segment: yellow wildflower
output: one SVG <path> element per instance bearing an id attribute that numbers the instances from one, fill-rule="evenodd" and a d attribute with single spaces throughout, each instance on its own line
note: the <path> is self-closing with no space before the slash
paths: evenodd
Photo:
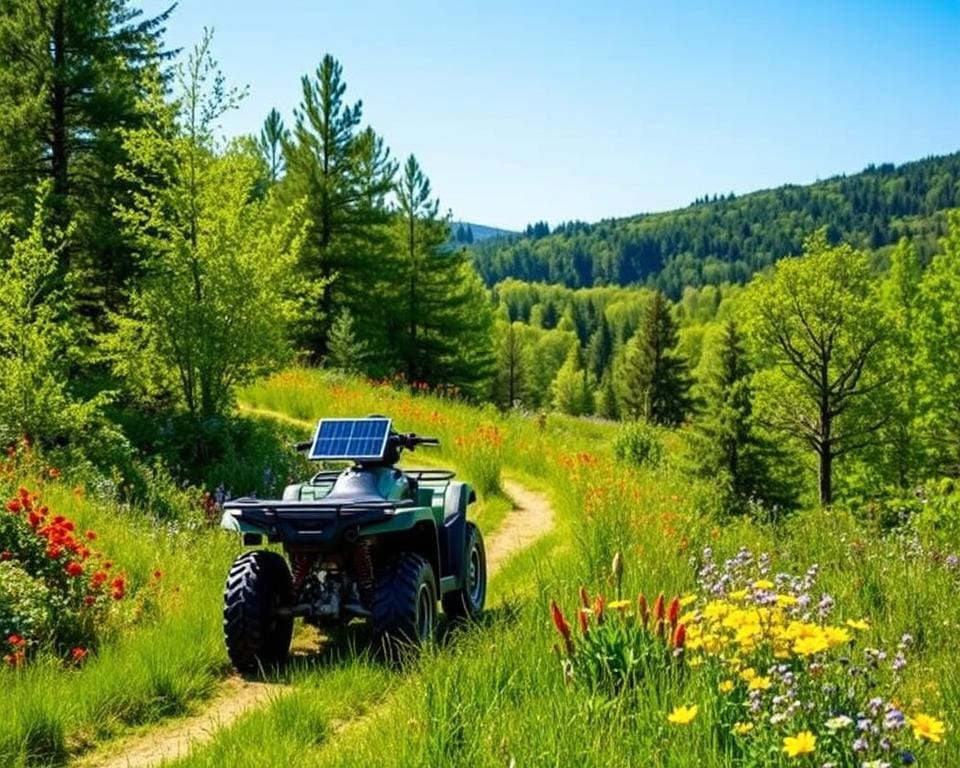
<path id="1" fill-rule="evenodd" d="M 720 693 L 725 694 L 729 693 L 734 689 L 735 685 L 733 681 L 729 679 L 725 679 L 719 683 L 718 688 Z"/>
<path id="2" fill-rule="evenodd" d="M 764 579 L 754 581 L 753 588 L 760 590 L 768 590 L 773 589 L 775 585 L 772 581 Z"/>
<path id="3" fill-rule="evenodd" d="M 684 725 L 688 724 L 696 717 L 698 710 L 698 705 L 690 706 L 677 706 L 667 717 L 668 722 L 677 725 Z"/>
<path id="4" fill-rule="evenodd" d="M 945 724 L 941 721 L 926 714 L 919 713 L 914 717 L 908 717 L 908 721 L 913 729 L 914 736 L 919 740 L 927 740 L 937 743 L 941 743 L 945 730 Z"/>
<path id="5" fill-rule="evenodd" d="M 679 603 L 680 607 L 685 607 L 695 602 L 697 598 L 695 594 L 689 594 L 680 598 Z"/>
<path id="6" fill-rule="evenodd" d="M 740 601 L 744 600 L 747 596 L 747 590 L 743 589 L 732 592 L 728 595 L 731 600 Z"/>
<path id="7" fill-rule="evenodd" d="M 616 611 L 619 610 L 623 610 L 632 607 L 632 600 L 615 600 L 617 601 L 612 601 L 607 604 L 607 609 Z"/>
<path id="8" fill-rule="evenodd" d="M 821 634 L 817 636 L 807 637 L 801 637 L 794 642 L 793 649 L 794 653 L 803 656 L 808 656 L 828 650 L 830 645 L 826 637 Z"/>
<path id="9" fill-rule="evenodd" d="M 766 676 L 756 676 L 749 681 L 748 686 L 748 690 L 767 690 L 772 686 L 772 682 L 770 678 Z"/>
<path id="10" fill-rule="evenodd" d="M 796 604 L 798 601 L 796 597 L 791 595 L 778 595 L 776 599 L 778 606 L 783 607 L 790 607 Z"/>
<path id="11" fill-rule="evenodd" d="M 860 631 L 866 631 L 870 629 L 870 624 L 866 620 L 862 619 L 855 620 L 849 619 L 845 622 L 848 627 Z"/>
<path id="12" fill-rule="evenodd" d="M 783 739 L 783 750 L 790 759 L 814 752 L 816 745 L 816 737 L 809 731 L 803 731 L 794 736 L 788 736 Z"/>
<path id="13" fill-rule="evenodd" d="M 757 673 L 752 667 L 748 667 L 740 672 L 741 679 L 748 683 L 752 680 L 757 677 Z"/>
<path id="14" fill-rule="evenodd" d="M 732 732 L 736 735 L 744 735 L 748 733 L 753 730 L 754 724 L 750 722 L 738 722 L 733 725 Z"/>
<path id="15" fill-rule="evenodd" d="M 823 632 L 823 636 L 831 647 L 848 643 L 853 639 L 848 630 L 839 627 L 829 626 L 824 628 Z"/>

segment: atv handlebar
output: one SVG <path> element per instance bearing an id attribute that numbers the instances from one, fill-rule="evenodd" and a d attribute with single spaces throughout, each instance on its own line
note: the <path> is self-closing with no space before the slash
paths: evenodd
<path id="1" fill-rule="evenodd" d="M 438 438 L 421 436 L 411 433 L 404 434 L 400 433 L 394 433 L 390 435 L 390 440 L 400 447 L 410 450 L 414 450 L 416 446 L 422 445 L 433 446 L 439 446 L 440 442 Z M 293 447 L 296 451 L 300 452 L 309 451 L 313 444 L 313 440 L 307 440 L 295 443 Z"/>

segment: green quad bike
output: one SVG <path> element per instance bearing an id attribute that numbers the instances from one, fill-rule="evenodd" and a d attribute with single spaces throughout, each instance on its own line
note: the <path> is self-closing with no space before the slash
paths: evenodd
<path id="1" fill-rule="evenodd" d="M 307 482 L 287 486 L 281 500 L 236 499 L 225 503 L 221 527 L 241 533 L 244 545 L 257 546 L 266 541 L 281 544 L 286 557 L 274 551 L 260 549 L 239 555 L 229 571 L 224 596 L 224 631 L 228 654 L 237 671 L 250 672 L 282 663 L 288 655 L 296 616 L 319 628 L 345 624 L 357 617 L 370 622 L 375 644 L 391 656 L 403 647 L 422 644 L 434 635 L 439 600 L 447 616 L 456 619 L 474 618 L 483 610 L 486 593 L 486 561 L 482 535 L 475 523 L 467 520 L 467 506 L 477 499 L 473 489 L 446 470 L 401 470 L 395 467 L 403 450 L 423 445 L 440 445 L 437 439 L 393 432 L 389 418 L 373 417 L 365 419 L 321 419 L 313 440 L 296 446 L 314 460 L 351 460 L 354 465 L 344 470 L 320 470 Z"/>

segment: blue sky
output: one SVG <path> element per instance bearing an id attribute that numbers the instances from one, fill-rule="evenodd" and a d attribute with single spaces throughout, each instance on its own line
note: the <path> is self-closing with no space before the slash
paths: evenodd
<path id="1" fill-rule="evenodd" d="M 278 107 L 289 125 L 300 96 L 300 76 L 313 71 L 326 51 L 342 62 L 350 100 L 363 99 L 365 120 L 382 134 L 398 159 L 416 153 L 442 204 L 459 219 L 516 229 L 531 221 L 591 220 L 683 206 L 705 193 L 745 192 L 787 182 L 804 183 L 879 162 L 901 162 L 960 149 L 960 0 L 883 2 L 549 2 L 431 3 L 427 2 L 181 0 L 168 25 L 168 46 L 191 47 L 207 25 L 215 30 L 213 49 L 230 84 L 250 86 L 244 105 L 223 120 L 227 135 L 257 131 L 270 107 Z M 150 0 L 139 5 L 154 13 L 168 4 Z"/>

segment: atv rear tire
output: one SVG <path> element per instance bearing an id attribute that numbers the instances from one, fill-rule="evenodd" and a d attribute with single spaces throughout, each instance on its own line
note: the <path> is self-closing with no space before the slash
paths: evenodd
<path id="1" fill-rule="evenodd" d="M 418 554 L 404 553 L 397 557 L 376 581 L 372 621 L 375 644 L 391 658 L 404 649 L 419 646 L 434 638 L 437 616 L 437 587 L 433 570 L 429 562 Z"/>
<path id="2" fill-rule="evenodd" d="M 466 522 L 465 546 L 463 560 L 463 574 L 464 586 L 460 589 L 444 595 L 442 601 L 445 614 L 452 619 L 472 619 L 477 617 L 484 608 L 486 592 L 487 572 L 484 542 L 478 527 L 472 522 Z"/>
<path id="3" fill-rule="evenodd" d="M 224 596 L 224 633 L 228 654 L 235 668 L 241 672 L 252 672 L 280 664 L 287 659 L 293 630 L 293 616 L 278 616 L 278 609 L 290 606 L 292 601 L 292 582 L 289 569 L 283 557 L 271 551 L 255 551 L 243 554 L 235 560 L 228 575 Z"/>

